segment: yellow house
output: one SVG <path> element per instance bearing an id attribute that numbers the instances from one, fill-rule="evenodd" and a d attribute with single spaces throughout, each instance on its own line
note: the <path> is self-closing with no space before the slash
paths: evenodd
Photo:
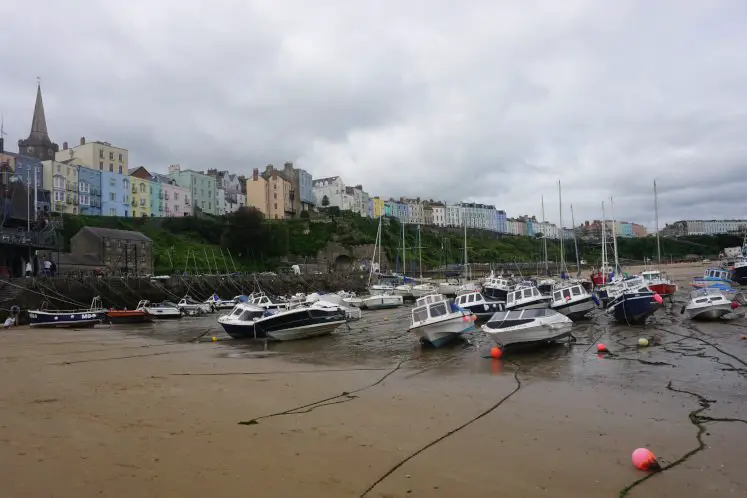
<path id="1" fill-rule="evenodd" d="M 78 203 L 78 169 L 76 165 L 60 162 L 53 160 L 42 161 L 43 169 L 43 185 L 49 186 L 51 202 L 51 210 L 58 213 L 79 214 Z"/>
<path id="2" fill-rule="evenodd" d="M 151 201 L 150 197 L 151 187 L 151 181 L 130 175 L 132 198 L 131 196 L 132 216 L 135 217 L 147 217 L 151 216 Z"/>
<path id="3" fill-rule="evenodd" d="M 385 215 L 385 200 L 378 197 L 373 197 L 373 217 L 378 218 Z"/>

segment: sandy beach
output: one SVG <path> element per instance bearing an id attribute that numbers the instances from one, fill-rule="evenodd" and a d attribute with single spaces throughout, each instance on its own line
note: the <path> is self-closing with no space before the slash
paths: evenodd
<path id="1" fill-rule="evenodd" d="M 680 315 L 690 277 L 703 274 L 701 265 L 668 268 L 681 285 L 676 302 L 644 328 L 616 326 L 601 312 L 588 322 L 573 324 L 577 342 L 492 360 L 484 357 L 492 344 L 478 331 L 469 342 L 437 350 L 422 349 L 406 332 L 410 309 L 367 313 L 363 319 L 324 338 L 282 344 L 229 341 L 212 316 L 139 327 L 98 326 L 88 330 L 34 330 L 22 327 L 0 332 L 0 475 L 3 496 L 11 498 L 166 497 L 449 497 L 640 497 L 712 497 L 747 496 L 747 388 L 747 321 L 742 316 L 723 323 L 691 323 Z M 649 476 L 631 466 L 630 452 L 643 445 L 656 453 L 666 471 Z M 596 342 L 605 342 L 615 356 L 597 355 Z M 653 342 L 647 349 L 636 346 L 640 336 Z"/>

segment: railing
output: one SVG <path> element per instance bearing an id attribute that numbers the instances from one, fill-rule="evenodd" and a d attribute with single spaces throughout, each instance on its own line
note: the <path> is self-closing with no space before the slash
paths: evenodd
<path id="1" fill-rule="evenodd" d="M 19 230 L 15 230 L 7 229 L 0 229 L 0 244 L 5 244 L 22 245 L 32 247 L 42 247 L 56 249 L 60 249 L 62 245 L 61 237 L 53 230 L 46 230 L 37 232 L 33 231 Z"/>

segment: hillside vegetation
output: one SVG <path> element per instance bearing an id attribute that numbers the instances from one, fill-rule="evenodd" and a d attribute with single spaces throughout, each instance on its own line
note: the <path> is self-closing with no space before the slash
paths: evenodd
<path id="1" fill-rule="evenodd" d="M 266 220 L 255 209 L 244 209 L 237 213 L 221 217 L 157 218 L 128 218 L 65 215 L 62 234 L 68 251 L 70 238 L 82 227 L 90 226 L 140 231 L 153 240 L 156 272 L 192 271 L 218 267 L 219 271 L 261 271 L 311 260 L 332 241 L 347 247 L 374 243 L 379 221 L 348 213 L 291 220 Z M 542 259 L 542 238 L 505 235 L 485 231 L 469 230 L 467 240 L 469 261 L 487 263 L 536 262 Z M 422 226 L 418 242 L 418 226 L 405 224 L 405 242 L 408 267 L 413 267 L 418 255 L 417 247 L 421 246 L 423 265 L 426 269 L 463 261 L 463 230 Z M 688 256 L 715 257 L 723 248 L 742 244 L 739 236 L 697 236 L 661 240 L 663 259 L 683 259 Z M 619 239 L 618 246 L 621 260 L 639 260 L 656 257 L 656 238 L 649 237 L 644 239 Z M 393 266 L 401 256 L 402 225 L 395 219 L 385 219 L 383 225 L 383 248 Z M 594 265 L 600 260 L 601 248 L 599 244 L 579 242 L 580 258 Z M 548 260 L 559 260 L 559 241 L 548 240 Z M 565 244 L 566 259 L 576 261 L 572 239 Z"/>

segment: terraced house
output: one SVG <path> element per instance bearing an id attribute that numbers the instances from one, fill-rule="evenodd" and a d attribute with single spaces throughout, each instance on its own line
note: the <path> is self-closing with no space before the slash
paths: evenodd
<path id="1" fill-rule="evenodd" d="M 149 179 L 136 176 L 132 174 L 138 170 L 144 170 L 144 168 L 137 168 L 130 172 L 131 190 L 131 196 L 132 217 L 147 217 L 151 216 L 151 182 Z M 144 174 L 148 174 L 146 170 Z"/>
<path id="2" fill-rule="evenodd" d="M 44 170 L 43 181 L 44 183 L 51 186 L 50 192 L 52 211 L 57 213 L 74 214 L 79 214 L 78 183 L 78 169 L 75 165 L 67 164 L 53 160 L 42 161 L 43 172 Z"/>
<path id="3" fill-rule="evenodd" d="M 217 214 L 217 190 L 216 179 L 202 172 L 191 170 L 182 170 L 179 164 L 174 165 L 170 165 L 168 169 L 168 176 L 177 182 L 176 184 L 189 191 L 190 204 L 184 204 L 189 210 L 190 214 L 194 214 L 198 211 L 210 214 Z"/>

